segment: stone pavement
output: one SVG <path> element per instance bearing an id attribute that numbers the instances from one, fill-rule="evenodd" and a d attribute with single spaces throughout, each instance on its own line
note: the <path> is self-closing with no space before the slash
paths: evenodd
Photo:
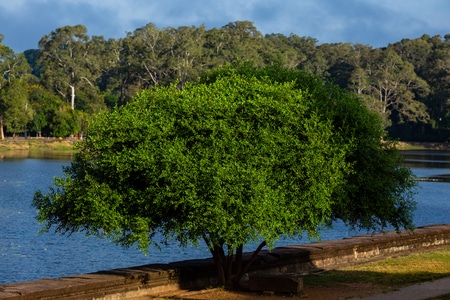
<path id="1" fill-rule="evenodd" d="M 397 291 L 394 291 L 386 293 L 373 295 L 361 298 L 353 298 L 351 299 L 378 300 L 396 300 L 400 299 L 415 300 L 422 300 L 430 298 L 447 294 L 450 294 L 450 277 L 447 277 L 433 281 L 425 282 L 418 284 L 402 288 Z"/>

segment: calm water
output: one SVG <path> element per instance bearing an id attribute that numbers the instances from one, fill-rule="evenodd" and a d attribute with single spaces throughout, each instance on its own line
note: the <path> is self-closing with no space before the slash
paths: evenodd
<path id="1" fill-rule="evenodd" d="M 123 249 L 107 241 L 92 237 L 88 238 L 79 233 L 68 236 L 62 236 L 51 233 L 37 234 L 41 226 L 34 219 L 36 213 L 31 204 L 34 192 L 38 189 L 45 191 L 52 182 L 53 177 L 62 175 L 62 166 L 70 163 L 70 157 L 60 156 L 56 159 L 29 158 L 18 156 L 14 158 L 6 157 L 0 158 L 0 284 L 32 280 L 43 278 L 53 278 L 96 271 L 154 263 L 165 263 L 189 259 L 210 257 L 207 248 L 193 248 L 183 249 L 172 245 L 162 251 L 151 248 L 147 257 L 135 249 Z M 407 166 L 412 168 L 414 173 L 419 177 L 429 178 L 434 181 L 421 181 L 416 199 L 419 203 L 415 219 L 416 226 L 435 224 L 450 223 L 450 184 L 444 180 L 450 175 L 450 152 L 433 152 L 415 151 L 405 153 Z M 341 224 L 335 224 L 335 228 L 324 233 L 323 239 L 337 239 L 357 234 L 359 232 L 351 232 Z M 306 239 L 293 241 L 283 241 L 278 245 L 297 243 L 307 243 Z"/>

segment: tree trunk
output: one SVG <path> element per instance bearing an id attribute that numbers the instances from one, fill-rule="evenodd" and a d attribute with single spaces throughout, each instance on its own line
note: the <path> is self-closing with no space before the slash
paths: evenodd
<path id="1" fill-rule="evenodd" d="M 233 269 L 233 248 L 232 248 L 228 246 L 228 251 L 226 259 L 225 274 L 226 274 L 225 285 L 227 287 L 232 287 L 233 285 L 234 276 Z"/>
<path id="2" fill-rule="evenodd" d="M 242 277 L 247 271 L 256 258 L 257 256 L 261 251 L 264 246 L 266 246 L 266 241 L 263 241 L 253 253 L 250 259 L 246 264 L 240 271 L 241 272 L 237 273 L 234 279 L 234 284 L 239 287 L 239 283 Z"/>
<path id="3" fill-rule="evenodd" d="M 121 93 L 120 94 L 119 105 L 125 105 L 126 92 L 126 88 L 129 76 L 129 74 L 127 77 L 122 80 L 120 88 Z"/>
<path id="4" fill-rule="evenodd" d="M 70 85 L 71 93 L 71 109 L 74 110 L 75 94 L 75 87 L 72 85 Z"/>
<path id="5" fill-rule="evenodd" d="M 221 247 L 217 246 L 214 246 L 213 253 L 213 257 L 217 272 L 218 272 L 218 284 L 221 286 L 223 286 L 226 282 L 225 274 L 223 266 L 222 256 L 222 251 Z"/>
<path id="6" fill-rule="evenodd" d="M 3 116 L 0 115 L 0 139 L 3 140 L 5 139 L 4 135 L 3 122 Z"/>
<path id="7" fill-rule="evenodd" d="M 236 252 L 235 265 L 235 272 L 238 276 L 241 272 L 242 266 L 242 259 L 243 249 L 243 245 L 241 245 L 237 248 Z"/>

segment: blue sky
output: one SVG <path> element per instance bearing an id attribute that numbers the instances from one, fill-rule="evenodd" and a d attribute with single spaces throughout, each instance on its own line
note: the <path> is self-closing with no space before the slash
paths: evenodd
<path id="1" fill-rule="evenodd" d="M 262 34 L 271 33 L 294 34 L 316 38 L 319 43 L 333 43 L 342 42 L 359 43 L 376 47 L 383 47 L 406 38 L 417 38 L 425 34 L 443 36 L 450 33 L 450 0 L 249 0 L 243 1 L 237 0 L 94 0 L 0 0 L 0 34 L 4 35 L 3 43 L 17 52 L 38 48 L 38 43 L 41 37 L 62 26 L 82 24 L 88 27 L 88 35 L 101 35 L 108 39 L 126 37 L 126 32 L 130 32 L 150 22 L 159 27 L 199 26 L 203 24 L 208 28 L 220 27 L 234 21 L 251 21 Z"/>

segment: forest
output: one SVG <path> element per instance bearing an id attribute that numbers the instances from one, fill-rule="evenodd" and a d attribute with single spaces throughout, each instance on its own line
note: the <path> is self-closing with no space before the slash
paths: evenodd
<path id="1" fill-rule="evenodd" d="M 361 44 L 339 43 L 334 44 L 320 43 L 314 38 L 292 34 L 288 36 L 275 33 L 263 35 L 251 21 L 236 21 L 227 24 L 220 28 L 207 29 L 203 26 L 188 26 L 160 28 L 151 23 L 127 33 L 123 38 L 106 40 L 103 36 L 89 36 L 85 25 L 67 26 L 58 28 L 41 38 L 37 49 L 30 49 L 18 54 L 2 42 L 4 36 L 0 35 L 0 138 L 21 136 L 30 137 L 57 137 L 82 136 L 91 117 L 102 111 L 131 102 L 137 92 L 157 86 L 176 85 L 180 90 L 188 82 L 195 82 L 207 71 L 224 65 L 247 62 L 256 67 L 278 65 L 311 73 L 359 95 L 360 100 L 371 109 L 382 116 L 387 133 L 390 137 L 404 141 L 437 142 L 448 142 L 450 137 L 450 34 L 431 36 L 426 34 L 414 39 L 405 39 L 381 48 Z"/>

